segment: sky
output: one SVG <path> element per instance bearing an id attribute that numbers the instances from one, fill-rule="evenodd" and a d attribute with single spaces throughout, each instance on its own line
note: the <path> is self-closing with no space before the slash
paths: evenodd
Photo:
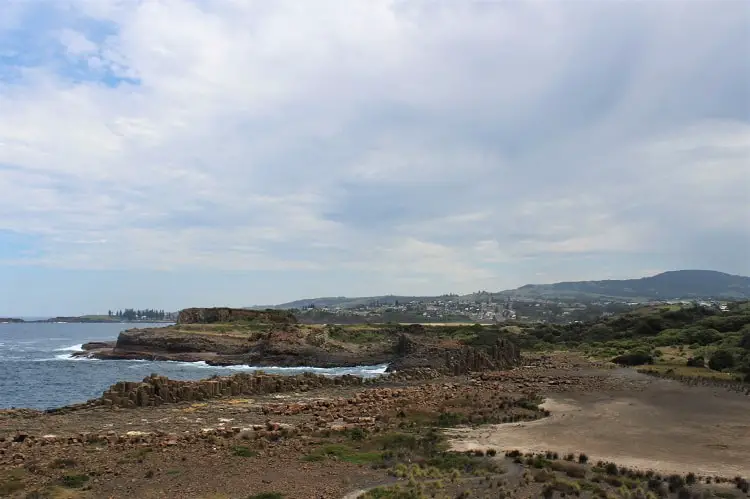
<path id="1" fill-rule="evenodd" d="M 127 307 L 175 310 L 189 306 L 272 304 L 312 296 L 464 293 L 555 281 L 639 277 L 674 269 L 711 269 L 750 275 L 750 2 L 725 0 L 617 1 L 275 0 L 1 0 L 0 5 L 0 315 L 85 314 Z"/>

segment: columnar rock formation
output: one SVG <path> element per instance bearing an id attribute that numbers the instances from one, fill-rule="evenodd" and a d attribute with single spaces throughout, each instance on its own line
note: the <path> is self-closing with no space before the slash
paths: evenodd
<path id="1" fill-rule="evenodd" d="M 140 382 L 119 382 L 109 388 L 98 401 L 98 405 L 125 407 L 140 407 L 187 401 L 198 401 L 227 396 L 258 395 L 281 392 L 302 391 L 330 386 L 352 386 L 364 384 L 365 380 L 357 376 L 347 375 L 336 377 L 323 376 L 307 373 L 295 376 L 272 375 L 263 373 L 248 374 L 240 373 L 232 376 L 218 377 L 195 381 L 186 381 L 172 380 L 166 377 L 153 374 Z"/>

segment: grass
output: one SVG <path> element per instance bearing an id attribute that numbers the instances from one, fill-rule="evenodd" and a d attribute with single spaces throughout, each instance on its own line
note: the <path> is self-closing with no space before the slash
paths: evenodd
<path id="1" fill-rule="evenodd" d="M 250 458 L 258 456 L 258 452 L 248 448 L 244 446 L 235 446 L 232 450 L 233 455 L 246 458 Z"/>
<path id="2" fill-rule="evenodd" d="M 24 484 L 19 478 L 15 477 L 10 477 L 1 481 L 0 482 L 0 496 L 9 496 L 16 492 L 24 489 Z"/>
<path id="3" fill-rule="evenodd" d="M 280 493 L 276 492 L 265 492 L 263 493 L 255 494 L 248 497 L 247 499 L 283 499 L 284 496 Z"/>
<path id="4" fill-rule="evenodd" d="M 67 475 L 63 476 L 61 480 L 63 485 L 70 488 L 79 488 L 86 484 L 89 480 L 89 476 L 84 474 L 77 474 L 75 475 Z"/>
<path id="5" fill-rule="evenodd" d="M 344 444 L 327 444 L 306 455 L 301 459 L 312 462 L 321 461 L 328 459 L 334 459 L 355 464 L 371 464 L 381 462 L 383 458 L 382 453 L 377 451 L 361 451 Z"/>
<path id="6" fill-rule="evenodd" d="M 346 328 L 339 326 L 334 326 L 329 332 L 328 334 L 331 339 L 347 343 L 362 344 L 378 343 L 386 341 L 390 338 L 383 332 L 375 330 L 367 330 L 351 328 Z"/>
<path id="7" fill-rule="evenodd" d="M 654 364 L 656 365 L 640 366 L 637 370 L 644 372 L 649 372 L 661 374 L 671 374 L 676 376 L 680 376 L 711 379 L 731 381 L 736 377 L 729 373 L 714 371 L 707 368 L 693 367 L 689 367 L 684 365 L 664 364 Z"/>

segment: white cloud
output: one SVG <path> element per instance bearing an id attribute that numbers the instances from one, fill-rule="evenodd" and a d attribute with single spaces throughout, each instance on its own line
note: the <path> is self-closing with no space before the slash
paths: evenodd
<path id="1" fill-rule="evenodd" d="M 740 247 L 750 237 L 747 225 L 750 145 L 749 97 L 742 85 L 750 80 L 742 4 L 726 2 L 720 10 L 699 2 L 614 4 L 498 3 L 440 3 L 416 1 L 214 2 L 163 0 L 146 2 L 67 0 L 68 11 L 49 38 L 62 46 L 63 59 L 40 56 L 36 64 L 1 62 L 20 71 L 21 77 L 0 83 L 0 229 L 38 238 L 38 253 L 13 262 L 70 268 L 124 268 L 309 269 L 324 273 L 340 268 L 368 271 L 406 286 L 400 292 L 437 286 L 445 291 L 517 284 L 540 272 L 555 278 L 550 269 L 510 271 L 514 265 L 527 261 L 598 255 L 623 274 L 665 265 L 648 254 L 672 255 L 675 262 L 713 262 L 716 254 L 684 243 L 719 233 L 737 247 L 726 259 L 727 271 L 750 272 Z M 26 18 L 25 32 L 34 34 L 33 15 L 16 12 L 14 25 Z M 83 60 L 88 74 L 66 71 Z"/>

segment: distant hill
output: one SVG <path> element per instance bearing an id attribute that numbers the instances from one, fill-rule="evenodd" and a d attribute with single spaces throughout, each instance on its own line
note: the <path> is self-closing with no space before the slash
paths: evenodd
<path id="1" fill-rule="evenodd" d="M 262 306 L 250 307 L 255 309 L 270 308 L 278 308 L 285 309 L 309 307 L 311 305 L 318 307 L 334 307 L 351 308 L 362 305 L 368 305 L 374 303 L 379 303 L 385 305 L 394 305 L 397 303 L 405 303 L 416 300 L 421 301 L 428 301 L 439 297 L 398 296 L 392 295 L 381 295 L 383 296 L 359 297 L 326 297 L 303 299 L 271 306 Z"/>
<path id="2" fill-rule="evenodd" d="M 548 284 L 529 284 L 516 289 L 491 293 L 495 298 L 510 297 L 530 297 L 592 300 L 597 299 L 649 300 L 690 299 L 750 299 L 750 277 L 734 275 L 716 271 L 702 270 L 680 270 L 661 273 L 654 276 L 636 279 L 563 282 Z M 376 303 L 392 305 L 414 301 L 431 301 L 438 298 L 453 299 L 481 298 L 477 295 L 407 296 L 384 295 L 367 297 L 327 297 L 303 299 L 272 306 L 262 306 L 248 307 L 254 309 L 275 308 L 284 309 L 308 307 L 312 304 L 316 307 L 336 307 L 349 308 Z"/>
<path id="3" fill-rule="evenodd" d="M 561 282 L 552 284 L 526 285 L 510 293 L 527 296 L 554 297 L 574 296 L 605 297 L 636 299 L 683 299 L 702 298 L 739 299 L 750 298 L 750 277 L 738 276 L 715 271 L 699 270 L 681 270 L 665 272 L 654 276 L 637 279 L 569 282 Z"/>

